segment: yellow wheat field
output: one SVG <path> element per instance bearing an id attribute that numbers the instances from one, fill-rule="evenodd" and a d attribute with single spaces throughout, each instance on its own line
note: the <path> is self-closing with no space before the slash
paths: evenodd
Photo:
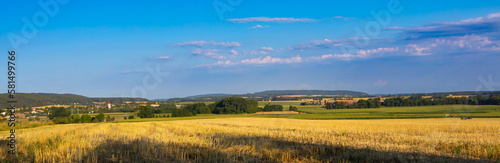
<path id="1" fill-rule="evenodd" d="M 328 162 L 341 162 L 345 161 L 362 162 L 404 162 L 408 161 L 441 162 L 497 161 L 500 155 L 500 119 L 473 119 L 469 120 L 451 119 L 417 119 L 395 120 L 304 120 L 261 118 L 229 118 L 223 119 L 188 120 L 159 122 L 79 124 L 48 126 L 18 131 L 18 156 L 8 157 L 5 137 L 7 133 L 3 131 L 2 148 L 0 156 L 3 162 L 159 162 Z"/>

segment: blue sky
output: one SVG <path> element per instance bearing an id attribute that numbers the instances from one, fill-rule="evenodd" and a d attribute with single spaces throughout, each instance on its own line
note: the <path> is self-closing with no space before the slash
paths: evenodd
<path id="1" fill-rule="evenodd" d="M 17 79 L 19 92 L 71 93 L 94 97 L 117 97 L 134 96 L 152 99 L 178 97 L 211 93 L 246 93 L 267 90 L 292 89 L 348 90 L 360 91 L 372 94 L 383 94 L 451 91 L 500 90 L 500 30 L 500 1 L 437 1 L 415 0 L 355 1 L 263 1 L 259 0 L 157 1 L 142 2 L 124 0 L 119 3 L 108 1 L 41 0 L 42 5 L 37 1 L 8 1 L 0 12 L 0 49 L 17 51 Z M 6 57 L 0 57 L 1 62 L 7 63 Z"/>

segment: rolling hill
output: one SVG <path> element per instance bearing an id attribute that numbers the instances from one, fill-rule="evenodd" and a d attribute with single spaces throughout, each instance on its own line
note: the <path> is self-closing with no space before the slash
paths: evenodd
<path id="1" fill-rule="evenodd" d="M 109 100 L 113 103 L 118 103 L 124 101 L 150 101 L 142 98 L 108 98 L 88 97 L 79 95 L 71 94 L 65 94 L 43 93 L 15 93 L 16 97 L 17 103 L 16 107 L 29 107 L 58 104 L 65 105 L 76 103 L 83 105 L 91 104 L 93 102 L 107 101 Z M 8 94 L 0 94 L 1 108 L 8 108 L 6 101 L 10 100 Z"/>

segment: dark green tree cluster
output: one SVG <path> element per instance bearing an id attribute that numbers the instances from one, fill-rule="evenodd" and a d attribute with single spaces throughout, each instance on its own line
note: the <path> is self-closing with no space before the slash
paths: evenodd
<path id="1" fill-rule="evenodd" d="M 104 122 L 105 118 L 105 116 L 101 111 L 96 117 L 96 119 L 100 122 Z"/>
<path id="2" fill-rule="evenodd" d="M 357 108 L 380 108 L 381 106 L 380 98 L 373 98 L 371 99 L 365 100 L 361 99 L 357 102 L 355 104 Z"/>
<path id="3" fill-rule="evenodd" d="M 52 107 L 51 109 L 50 107 L 51 113 L 48 118 L 52 119 L 52 122 L 56 124 L 62 124 L 77 123 L 81 123 L 100 122 L 104 122 L 105 118 L 105 116 L 102 112 L 97 115 L 96 117 L 92 117 L 88 114 L 84 114 L 81 116 L 75 115 L 71 115 L 71 113 L 68 109 L 61 107 Z M 114 118 L 110 118 L 110 120 L 113 119 L 114 121 Z M 95 119 L 94 121 L 92 120 Z"/>
<path id="4" fill-rule="evenodd" d="M 289 107 L 289 111 L 298 111 L 298 108 L 295 106 L 290 105 Z"/>
<path id="5" fill-rule="evenodd" d="M 440 105 L 452 105 L 456 104 L 467 105 L 500 105 L 500 96 L 496 94 L 492 94 L 487 98 L 480 96 L 474 96 L 467 98 L 465 97 L 447 98 L 444 96 L 435 96 L 431 98 L 423 98 L 419 96 L 414 95 L 409 98 L 404 98 L 400 97 L 392 98 L 385 99 L 382 105 L 390 107 L 413 106 L 417 106 Z"/>
<path id="6" fill-rule="evenodd" d="M 134 112 L 133 106 L 130 104 L 125 104 L 121 105 L 115 104 L 115 105 L 117 108 L 116 112 Z"/>
<path id="7" fill-rule="evenodd" d="M 56 117 L 60 117 L 58 118 L 65 117 L 63 118 L 69 117 L 71 116 L 71 112 L 67 109 L 63 107 L 51 107 L 50 111 L 50 115 L 47 116 L 51 119 L 52 119 Z"/>
<path id="8" fill-rule="evenodd" d="M 264 108 L 263 107 L 263 111 L 283 111 L 283 107 L 282 105 L 274 104 L 266 104 Z"/>
<path id="9" fill-rule="evenodd" d="M 364 100 L 362 99 L 357 102 L 353 103 L 354 104 L 349 104 L 346 102 L 341 101 L 337 101 L 332 103 L 326 103 L 325 106 L 326 109 L 344 109 L 363 108 L 380 108 L 381 106 L 380 98 L 374 98 L 372 99 Z"/>
<path id="10" fill-rule="evenodd" d="M 253 99 L 247 99 L 240 97 L 226 97 L 228 98 L 221 99 L 221 100 L 209 105 L 210 108 L 214 114 L 231 114 L 250 113 L 254 113 L 258 111 L 259 111 L 258 104 L 257 100 Z"/>
<path id="11" fill-rule="evenodd" d="M 140 106 L 140 110 L 138 114 L 137 115 L 138 117 L 143 118 L 154 118 L 154 114 L 151 112 L 151 108 L 148 104 L 148 106 Z"/>
<path id="12" fill-rule="evenodd" d="M 193 115 L 200 114 L 207 114 L 211 113 L 211 110 L 209 106 L 208 106 L 204 103 L 193 103 L 195 104 L 190 104 L 186 106 L 182 107 L 190 111 Z"/>
<path id="13" fill-rule="evenodd" d="M 160 104 L 159 107 L 155 108 L 154 108 L 152 112 L 155 114 L 166 113 L 172 113 L 173 110 L 177 109 L 176 105 L 174 104 L 176 103 L 170 102 L 168 103 Z"/>
<path id="14" fill-rule="evenodd" d="M 52 120 L 53 123 L 57 124 L 61 124 L 78 123 L 83 123 L 100 122 L 104 122 L 104 118 L 101 119 L 103 120 L 99 120 L 100 116 L 93 117 L 88 114 L 83 114 L 82 116 L 74 115 L 73 115 L 69 117 L 54 117 Z M 101 116 L 104 117 L 104 115 Z"/>
<path id="15" fill-rule="evenodd" d="M 182 109 L 177 109 L 173 110 L 172 115 L 172 117 L 182 117 L 193 116 L 193 113 L 189 111 L 189 110 L 185 108 L 180 108 Z"/>

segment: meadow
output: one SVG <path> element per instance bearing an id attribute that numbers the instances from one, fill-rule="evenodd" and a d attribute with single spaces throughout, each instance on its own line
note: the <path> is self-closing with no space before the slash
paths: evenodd
<path id="1" fill-rule="evenodd" d="M 236 118 L 225 118 L 185 120 L 119 123 L 101 123 L 54 125 L 18 130 L 18 154 L 12 157 L 7 154 L 7 143 L 4 138 L 0 143 L 0 159 L 4 162 L 328 162 L 417 162 L 477 162 L 500 161 L 500 120 L 493 118 L 462 120 L 455 118 L 423 119 L 346 120 L 306 120 L 275 118 L 240 117 Z M 1 135 L 7 135 L 4 130 Z"/>
<path id="2" fill-rule="evenodd" d="M 283 118 L 306 119 L 321 119 L 325 120 L 330 119 L 397 119 L 420 118 L 445 118 L 445 114 L 454 115 L 457 117 L 486 118 L 500 118 L 500 106 L 496 105 L 445 105 L 427 106 L 405 107 L 386 107 L 362 109 L 330 109 L 330 110 L 323 108 L 319 105 L 307 105 L 303 106 L 290 102 L 275 102 L 259 103 L 259 105 L 264 105 L 268 103 L 275 104 L 280 104 L 284 106 L 284 110 L 288 110 L 289 105 L 297 106 L 299 111 L 307 114 L 292 115 L 264 116 L 266 117 Z"/>

